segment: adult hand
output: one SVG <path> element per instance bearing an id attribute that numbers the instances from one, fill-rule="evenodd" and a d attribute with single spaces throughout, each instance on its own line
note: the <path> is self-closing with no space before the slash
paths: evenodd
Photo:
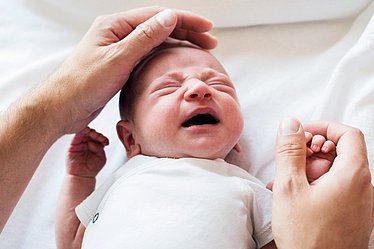
<path id="1" fill-rule="evenodd" d="M 335 123 L 323 122 L 316 122 L 306 125 L 305 129 L 314 135 L 319 134 L 338 145 L 336 149 L 337 155 L 330 170 L 311 185 L 308 182 L 306 175 L 306 145 L 304 131 L 300 123 L 294 119 L 285 119 L 281 125 L 278 132 L 276 148 L 276 175 L 273 187 L 273 234 L 278 248 L 368 248 L 368 243 L 373 226 L 373 187 L 371 183 L 371 177 L 368 166 L 366 147 L 362 133 L 357 129 Z"/>
<path id="2" fill-rule="evenodd" d="M 101 110 L 110 99 L 122 88 L 134 66 L 143 56 L 170 37 L 180 40 L 185 40 L 207 49 L 215 48 L 217 40 L 207 33 L 212 27 L 212 23 L 206 19 L 189 12 L 177 10 L 164 9 L 160 7 L 148 7 L 105 16 L 98 17 L 72 54 L 48 83 L 42 91 L 48 91 L 50 96 L 54 96 L 55 100 L 51 99 L 59 108 L 63 102 L 64 108 L 58 112 L 56 118 L 64 121 L 55 123 L 62 124 L 61 133 L 75 133 L 83 129 Z"/>
<path id="3" fill-rule="evenodd" d="M 336 147 L 334 143 L 330 140 L 326 140 L 326 138 L 319 134 L 314 135 L 309 132 L 305 132 L 306 146 L 306 175 L 309 183 L 313 184 L 313 182 L 330 170 L 331 167 L 336 156 Z M 265 186 L 270 190 L 272 190 L 273 184 L 273 180 Z"/>

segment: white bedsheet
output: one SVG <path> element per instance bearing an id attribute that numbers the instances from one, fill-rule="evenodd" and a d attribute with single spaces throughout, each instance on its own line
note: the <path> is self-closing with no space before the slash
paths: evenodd
<path id="1" fill-rule="evenodd" d="M 240 164 L 264 182 L 272 180 L 274 172 L 274 139 L 278 124 L 283 117 L 294 116 L 305 122 L 314 119 L 325 119 L 343 122 L 361 128 L 366 136 L 372 173 L 374 168 L 374 20 L 370 22 L 374 8 L 371 0 L 302 0 L 298 1 L 286 0 L 261 1 L 257 0 L 241 0 L 221 2 L 213 1 L 122 1 L 118 0 L 104 1 L 90 1 L 21 0 L 19 1 L 0 1 L 0 110 L 4 109 L 13 101 L 38 82 L 44 79 L 61 63 L 88 28 L 94 17 L 99 14 L 115 12 L 143 5 L 155 4 L 190 9 L 214 19 L 217 27 L 213 33 L 219 38 L 219 46 L 213 52 L 223 63 L 236 84 L 245 119 L 245 130 L 241 141 L 244 151 L 241 155 L 231 154 L 229 160 Z M 54 218 L 58 193 L 64 173 L 65 155 L 70 136 L 64 136 L 52 147 L 45 157 L 0 237 L 0 248 L 22 248 L 33 249 L 54 248 Z M 117 97 L 115 97 L 91 126 L 109 137 L 111 143 L 107 150 L 108 162 L 98 180 L 98 184 L 125 160 L 123 149 L 116 137 L 115 124 L 119 118 L 117 111 Z"/>

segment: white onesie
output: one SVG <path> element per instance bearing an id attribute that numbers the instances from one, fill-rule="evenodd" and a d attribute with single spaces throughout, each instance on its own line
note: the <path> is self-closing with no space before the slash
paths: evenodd
<path id="1" fill-rule="evenodd" d="M 84 201 L 75 209 L 80 220 L 86 227 L 82 248 L 94 248 L 119 249 L 123 248 L 138 249 L 162 249 L 207 248 L 222 249 L 259 248 L 272 241 L 271 222 L 271 192 L 266 189 L 261 182 L 244 170 L 221 159 L 211 160 L 191 158 L 172 159 L 168 158 L 158 158 L 139 155 L 129 160 L 124 166 L 120 168 Z"/>

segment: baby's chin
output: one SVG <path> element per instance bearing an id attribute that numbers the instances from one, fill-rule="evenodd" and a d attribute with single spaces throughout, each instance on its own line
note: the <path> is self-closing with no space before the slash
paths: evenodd
<path id="1" fill-rule="evenodd" d="M 180 153 L 170 154 L 166 157 L 173 158 L 192 158 L 207 159 L 211 160 L 220 159 L 225 159 L 229 152 L 225 153 L 221 153 L 205 151 L 193 151 L 195 152 L 190 152 Z"/>
<path id="2" fill-rule="evenodd" d="M 220 159 L 225 159 L 228 153 L 223 155 L 222 155 L 218 153 L 213 153 L 193 152 L 174 153 L 166 152 L 164 153 L 160 152 L 150 152 L 146 153 L 140 153 L 140 154 L 148 156 L 156 157 L 161 158 L 172 158 L 176 159 L 185 158 L 192 158 L 207 159 L 211 160 Z"/>

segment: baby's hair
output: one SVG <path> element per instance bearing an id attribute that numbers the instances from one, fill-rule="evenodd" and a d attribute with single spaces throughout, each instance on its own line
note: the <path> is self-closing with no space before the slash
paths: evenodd
<path id="1" fill-rule="evenodd" d="M 136 97 L 140 95 L 141 91 L 139 88 L 139 84 L 137 84 L 137 78 L 139 75 L 139 73 L 149 60 L 154 57 L 155 53 L 156 54 L 163 49 L 157 47 L 139 61 L 132 71 L 127 81 L 123 87 L 121 91 L 119 101 L 119 105 L 120 115 L 122 120 L 131 120 L 133 117 L 133 108 L 136 101 Z"/>
<path id="2" fill-rule="evenodd" d="M 138 97 L 139 93 L 138 87 L 136 87 L 135 79 L 136 75 L 136 71 L 137 67 L 135 67 L 126 83 L 123 87 L 120 94 L 119 103 L 119 108 L 120 116 L 122 120 L 131 120 L 133 117 L 133 108 L 135 100 L 136 102 L 136 97 L 137 95 Z"/>
<path id="3" fill-rule="evenodd" d="M 123 87 L 120 94 L 119 102 L 119 106 L 120 116 L 122 120 L 132 120 L 134 112 L 134 106 L 137 100 L 137 97 L 141 94 L 142 90 L 139 86 L 137 79 L 141 71 L 147 63 L 149 61 L 163 50 L 176 47 L 189 47 L 191 48 L 202 49 L 198 47 L 188 43 L 182 42 L 176 43 L 165 43 L 159 46 L 154 49 L 139 61 L 132 71 L 127 81 Z"/>

